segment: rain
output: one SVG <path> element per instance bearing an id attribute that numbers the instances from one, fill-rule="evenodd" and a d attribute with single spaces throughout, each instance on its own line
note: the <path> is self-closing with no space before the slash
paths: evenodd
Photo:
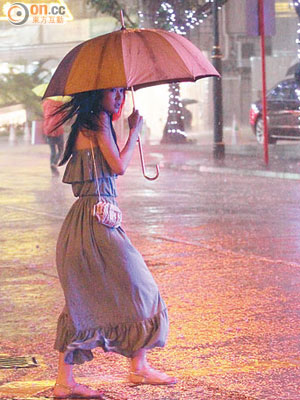
<path id="1" fill-rule="evenodd" d="M 0 399 L 52 399 L 57 370 L 57 351 L 53 349 L 58 317 L 64 305 L 64 297 L 56 269 L 56 244 L 61 226 L 75 199 L 70 185 L 62 183 L 65 166 L 51 165 L 49 140 L 44 136 L 42 98 L 57 67 L 68 52 L 85 41 L 121 29 L 120 12 L 111 5 L 118 3 L 124 10 L 125 29 L 163 29 L 177 34 L 192 42 L 214 66 L 214 24 L 218 23 L 222 71 L 220 77 L 204 77 L 194 82 L 169 83 L 136 89 L 133 102 L 145 119 L 140 139 L 143 149 L 146 176 L 153 177 L 159 165 L 159 177 L 153 181 L 144 178 L 138 144 L 126 173 L 117 178 L 118 204 L 123 214 L 122 228 L 143 257 L 157 284 L 168 309 L 170 329 L 166 347 L 149 350 L 149 362 L 156 368 L 178 378 L 178 383 L 172 386 L 134 385 L 128 381 L 128 358 L 94 349 L 94 360 L 74 367 L 77 382 L 102 390 L 105 399 L 174 400 L 272 400 L 299 399 L 300 245 L 299 182 L 300 178 L 299 85 L 299 2 L 269 1 L 264 10 L 268 18 L 265 28 L 266 93 L 268 133 L 267 140 L 263 120 L 262 101 L 261 38 L 250 33 L 246 23 L 250 11 L 242 0 L 218 0 L 216 17 L 213 1 L 158 1 L 136 0 L 111 2 L 75 0 L 54 2 L 58 15 L 44 15 L 41 7 L 30 8 L 29 2 L 24 0 L 20 15 L 8 14 L 8 3 L 0 1 L 0 211 L 1 230 L 0 237 L 1 280 L 0 291 Z M 132 90 L 127 90 L 125 104 L 120 118 L 114 122 L 120 149 L 125 145 L 128 135 L 127 119 L 133 109 Z M 216 95 L 222 97 L 222 108 L 216 116 Z M 221 83 L 221 91 L 214 92 L 214 80 Z M 69 123 L 64 128 L 64 142 L 71 128 Z M 32 91 L 40 86 L 38 94 Z"/>

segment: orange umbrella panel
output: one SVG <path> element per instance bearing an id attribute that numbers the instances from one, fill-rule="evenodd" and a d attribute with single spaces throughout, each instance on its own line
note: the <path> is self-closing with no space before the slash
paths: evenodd
<path id="1" fill-rule="evenodd" d="M 115 32 L 115 34 L 109 34 L 98 37 L 83 44 L 79 51 L 70 71 L 65 87 L 65 93 L 74 93 L 99 89 L 103 89 L 115 87 L 127 87 L 124 65 L 124 61 L 122 55 L 122 43 L 119 32 Z"/>
<path id="2" fill-rule="evenodd" d="M 70 95 L 86 91 L 117 87 L 121 87 L 138 89 L 163 83 L 186 81 L 191 81 L 210 76 L 219 76 L 217 71 L 197 47 L 183 37 L 175 33 L 157 29 L 123 29 L 118 31 L 97 37 L 81 44 L 69 52 L 61 62 L 51 80 L 44 97 L 59 95 Z"/>

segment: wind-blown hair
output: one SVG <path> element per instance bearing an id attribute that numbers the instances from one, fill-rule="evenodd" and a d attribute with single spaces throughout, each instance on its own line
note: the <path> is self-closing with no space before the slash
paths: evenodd
<path id="1" fill-rule="evenodd" d="M 71 127 L 71 131 L 67 140 L 63 157 L 59 164 L 60 167 L 67 162 L 72 155 L 78 134 L 81 130 L 98 131 L 99 127 L 98 117 L 100 112 L 103 111 L 102 105 L 102 101 L 104 90 L 93 90 L 95 91 L 84 92 L 73 95 L 71 100 L 58 108 L 53 115 L 60 114 L 62 115 L 61 121 L 53 128 L 56 129 L 68 121 L 75 117 L 75 120 Z M 111 126 L 115 142 L 116 142 L 116 135 L 111 122 Z M 111 116 L 110 120 L 112 120 Z"/>

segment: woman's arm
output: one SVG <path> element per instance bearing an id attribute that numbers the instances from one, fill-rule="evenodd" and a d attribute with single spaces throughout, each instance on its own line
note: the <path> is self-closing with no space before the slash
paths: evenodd
<path id="1" fill-rule="evenodd" d="M 133 154 L 137 139 L 142 127 L 143 122 L 143 118 L 139 114 L 136 109 L 129 117 L 128 119 L 130 131 L 129 132 L 129 136 L 125 145 L 121 152 L 119 152 L 112 135 L 110 124 L 110 118 L 106 112 L 101 112 L 99 118 L 99 130 L 97 133 L 97 142 L 104 157 L 108 163 L 113 173 L 120 175 L 124 174 L 128 166 Z"/>

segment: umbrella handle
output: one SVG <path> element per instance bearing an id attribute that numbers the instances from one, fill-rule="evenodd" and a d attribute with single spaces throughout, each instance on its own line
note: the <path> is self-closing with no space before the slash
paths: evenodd
<path id="1" fill-rule="evenodd" d="M 156 174 L 154 177 L 150 177 L 146 175 L 145 165 L 143 153 L 142 145 L 140 136 L 138 136 L 138 140 L 137 140 L 139 148 L 140 157 L 142 169 L 143 174 L 145 178 L 152 181 L 152 180 L 156 180 L 159 176 L 160 170 L 159 172 L 159 167 L 160 166 L 156 165 Z M 131 87 L 132 100 L 133 104 L 133 110 L 135 110 L 135 106 L 134 91 L 133 87 Z"/>
<path id="2" fill-rule="evenodd" d="M 146 173 L 144 159 L 143 153 L 141 139 L 139 135 L 137 142 L 138 141 L 139 150 L 140 154 L 140 157 L 142 169 L 143 174 L 145 178 L 152 181 L 157 179 L 159 176 L 160 170 L 159 172 L 159 167 L 160 166 L 156 165 L 156 174 L 154 177 L 150 177 L 146 175 Z"/>

